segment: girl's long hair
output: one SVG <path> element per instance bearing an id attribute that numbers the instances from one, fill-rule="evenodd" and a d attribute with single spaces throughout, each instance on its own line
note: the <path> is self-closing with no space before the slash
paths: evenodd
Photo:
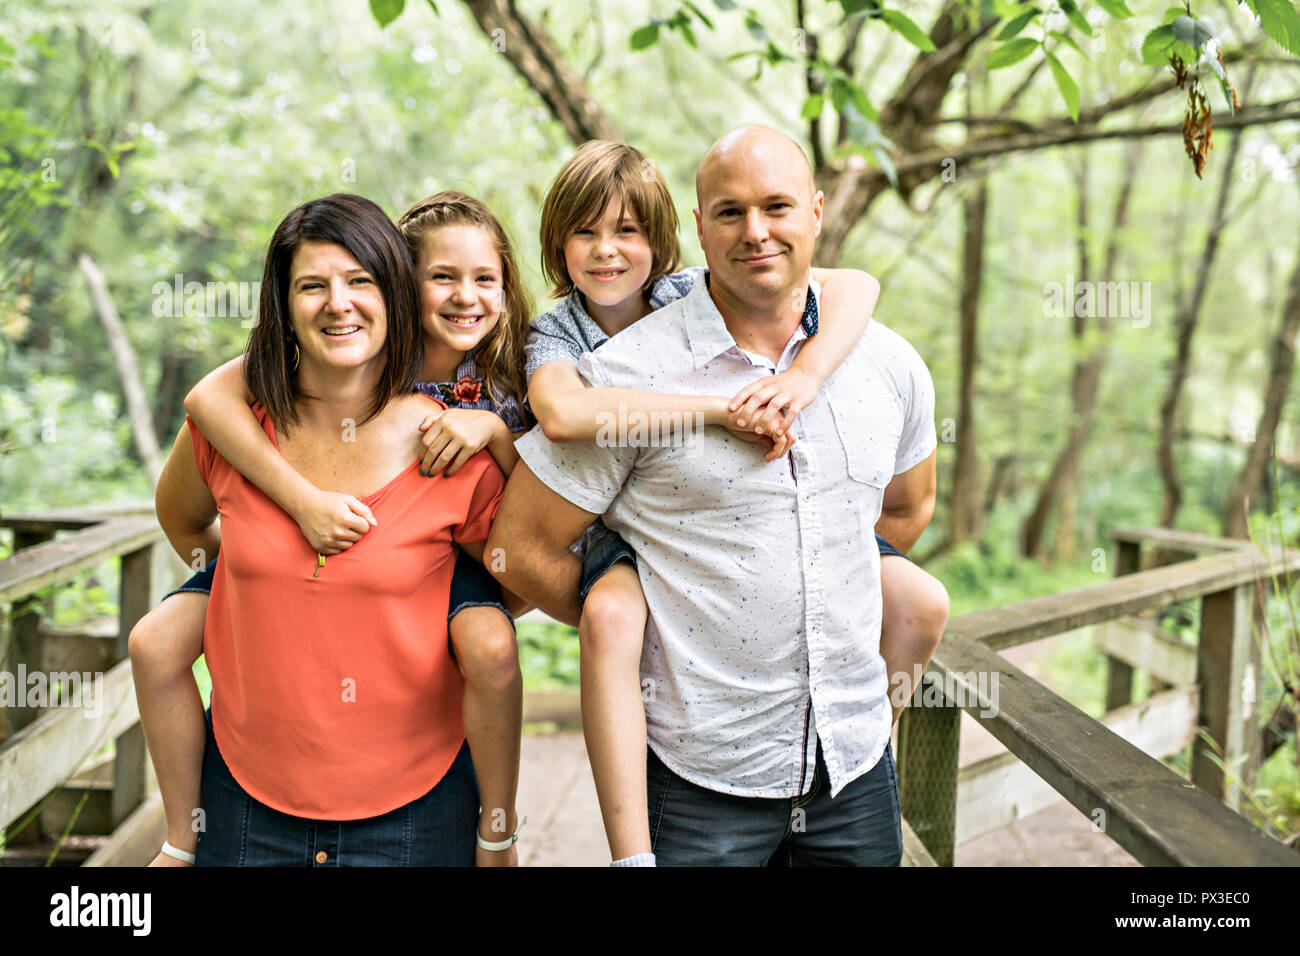
<path id="1" fill-rule="evenodd" d="M 495 328 L 485 336 L 476 349 L 476 362 L 489 388 L 500 402 L 503 391 L 515 397 L 526 424 L 533 424 L 525 403 L 527 392 L 524 348 L 533 311 L 533 301 L 523 281 L 508 234 L 499 221 L 482 201 L 458 191 L 447 190 L 425 198 L 414 204 L 400 219 L 398 224 L 414 262 L 418 265 L 422 251 L 432 232 L 448 226 L 471 225 L 487 230 L 502 264 L 503 312 Z M 423 283 L 423 276 L 416 276 L 417 283 Z"/>

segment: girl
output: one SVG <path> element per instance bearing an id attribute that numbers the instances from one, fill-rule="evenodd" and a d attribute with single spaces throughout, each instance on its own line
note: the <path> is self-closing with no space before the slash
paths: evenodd
<path id="1" fill-rule="evenodd" d="M 417 389 L 453 407 L 426 417 L 421 475 L 453 474 L 485 446 L 507 477 L 517 461 L 512 439 L 530 425 L 515 396 L 523 389 L 522 344 L 532 307 L 504 229 L 482 203 L 458 192 L 443 192 L 415 204 L 398 223 L 417 268 L 424 358 Z M 480 564 L 461 553 L 457 558 L 449 602 L 448 623 L 452 650 L 465 680 L 463 719 L 481 800 L 476 861 L 479 865 L 514 865 L 517 858 L 513 845 L 518 827 L 515 810 L 522 714 L 522 683 L 513 626 L 499 586 Z M 168 816 L 168 845 L 154 863 L 169 865 L 186 857 L 195 840 L 184 808 L 197 807 L 204 738 L 202 711 L 190 667 L 201 651 L 208 583 L 192 580 L 143 619 L 131 635 L 130 645 L 140 707 Z M 298 474 L 273 448 L 251 413 L 242 360 L 237 359 L 208 375 L 186 399 L 187 411 L 224 457 L 296 521 L 324 567 L 326 557 L 351 548 L 376 521 L 367 506 L 352 496 L 321 490 Z M 338 437 L 346 443 L 356 423 L 343 420 Z M 516 613 L 524 606 L 510 595 Z"/>
<path id="2" fill-rule="evenodd" d="M 625 144 L 595 141 L 585 144 L 558 173 L 543 203 L 541 234 L 543 269 L 561 305 L 533 321 L 527 345 L 528 398 L 541 427 L 552 441 L 598 442 L 611 414 L 633 421 L 663 414 L 698 414 L 705 425 L 720 425 L 745 439 L 768 443 L 767 461 L 785 453 L 794 439 L 788 428 L 862 335 L 880 290 L 874 278 L 853 270 L 813 270 L 813 278 L 826 287 L 822 301 L 823 329 L 803 347 L 791 369 L 746 387 L 729 400 L 586 387 L 576 371 L 579 358 L 646 315 L 686 294 L 702 269 L 679 272 L 678 220 L 668 189 L 653 164 L 637 150 Z M 575 546 L 583 559 L 580 632 L 583 727 L 614 865 L 653 865 L 646 802 L 646 727 L 638 675 L 647 611 L 631 547 L 598 520 Z M 881 577 L 885 597 L 881 649 L 890 674 L 912 674 L 913 666 L 930 659 L 947 617 L 947 596 L 939 582 L 906 561 L 881 560 Z M 900 554 L 878 537 L 882 554 Z"/>

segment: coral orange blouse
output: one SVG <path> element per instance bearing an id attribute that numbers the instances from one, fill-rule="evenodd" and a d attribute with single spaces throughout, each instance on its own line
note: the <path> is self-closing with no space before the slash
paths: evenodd
<path id="1" fill-rule="evenodd" d="M 485 541 L 504 488 L 505 478 L 486 450 L 475 455 L 452 477 L 420 477 L 416 461 L 364 500 L 379 522 L 348 550 L 326 558 L 317 575 L 317 557 L 293 520 L 225 460 L 188 418 L 198 472 L 211 490 L 221 515 L 221 549 L 205 623 L 204 650 L 212 681 L 212 720 L 218 746 L 235 779 L 256 799 L 284 813 L 316 819 L 353 820 L 384 814 L 425 794 L 442 778 L 463 744 L 461 677 L 450 655 L 447 622 L 450 586 L 458 543 Z M 253 409 L 273 444 L 276 439 L 270 417 L 256 404 Z"/>

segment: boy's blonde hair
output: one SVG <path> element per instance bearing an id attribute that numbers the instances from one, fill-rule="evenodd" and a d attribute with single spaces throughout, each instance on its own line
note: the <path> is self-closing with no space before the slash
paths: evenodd
<path id="1" fill-rule="evenodd" d="M 420 200 L 404 213 L 398 223 L 417 268 L 427 239 L 436 230 L 447 226 L 470 225 L 484 228 L 492 238 L 495 249 L 502 263 L 502 315 L 497 325 L 481 342 L 477 349 L 476 361 L 490 391 L 495 393 L 499 400 L 504 390 L 515 396 L 526 424 L 533 423 L 524 402 L 527 393 L 524 348 L 533 311 L 533 300 L 524 283 L 507 233 L 497 218 L 480 200 L 457 191 L 447 190 Z M 417 275 L 417 282 L 423 282 L 423 277 Z"/>
<path id="2" fill-rule="evenodd" d="M 650 276 L 644 288 L 649 288 L 661 277 L 677 270 L 680 263 L 679 220 L 667 186 L 655 165 L 640 151 L 624 143 L 595 140 L 585 143 L 561 169 L 548 189 L 541 212 L 542 273 L 552 285 L 551 297 L 562 298 L 573 292 L 576 287 L 568 273 L 564 253 L 565 242 L 574 230 L 587 227 L 597 221 L 611 202 L 617 201 L 622 209 L 632 207 L 645 230 L 653 256 Z"/>

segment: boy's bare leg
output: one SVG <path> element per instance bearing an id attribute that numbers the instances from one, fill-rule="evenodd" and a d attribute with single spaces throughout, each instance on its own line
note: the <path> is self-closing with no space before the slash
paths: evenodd
<path id="1" fill-rule="evenodd" d="M 479 787 L 481 810 L 478 833 L 487 842 L 499 842 L 508 838 L 518 829 L 516 803 L 519 775 L 522 727 L 522 682 L 516 637 L 509 620 L 498 608 L 484 606 L 464 608 L 450 621 L 449 630 L 453 650 L 465 681 L 463 722 Z M 495 851 L 476 848 L 476 866 L 518 866 L 517 848 L 513 846 L 506 850 Z"/>
<path id="2" fill-rule="evenodd" d="M 202 766 L 206 735 L 203 706 L 192 668 L 203 649 L 203 635 L 208 596 L 200 593 L 184 592 L 170 596 L 140 620 L 130 634 L 128 645 L 142 728 L 154 767 L 166 816 L 167 842 L 181 851 L 194 852 L 202 820 L 200 812 Z M 191 865 L 159 852 L 150 866 L 187 866 Z"/>
<path id="3" fill-rule="evenodd" d="M 646 722 L 640 682 L 640 663 L 648 610 L 636 570 L 630 563 L 621 560 L 608 570 L 589 590 L 579 625 L 582 725 L 612 858 L 616 860 L 651 852 L 646 791 Z"/>
<path id="4" fill-rule="evenodd" d="M 915 689 L 917 675 L 923 673 L 940 641 L 948 616 L 949 602 L 946 590 L 938 580 L 905 558 L 895 555 L 881 557 L 881 580 L 883 603 L 880 649 L 889 677 L 889 694 L 895 723 Z"/>

